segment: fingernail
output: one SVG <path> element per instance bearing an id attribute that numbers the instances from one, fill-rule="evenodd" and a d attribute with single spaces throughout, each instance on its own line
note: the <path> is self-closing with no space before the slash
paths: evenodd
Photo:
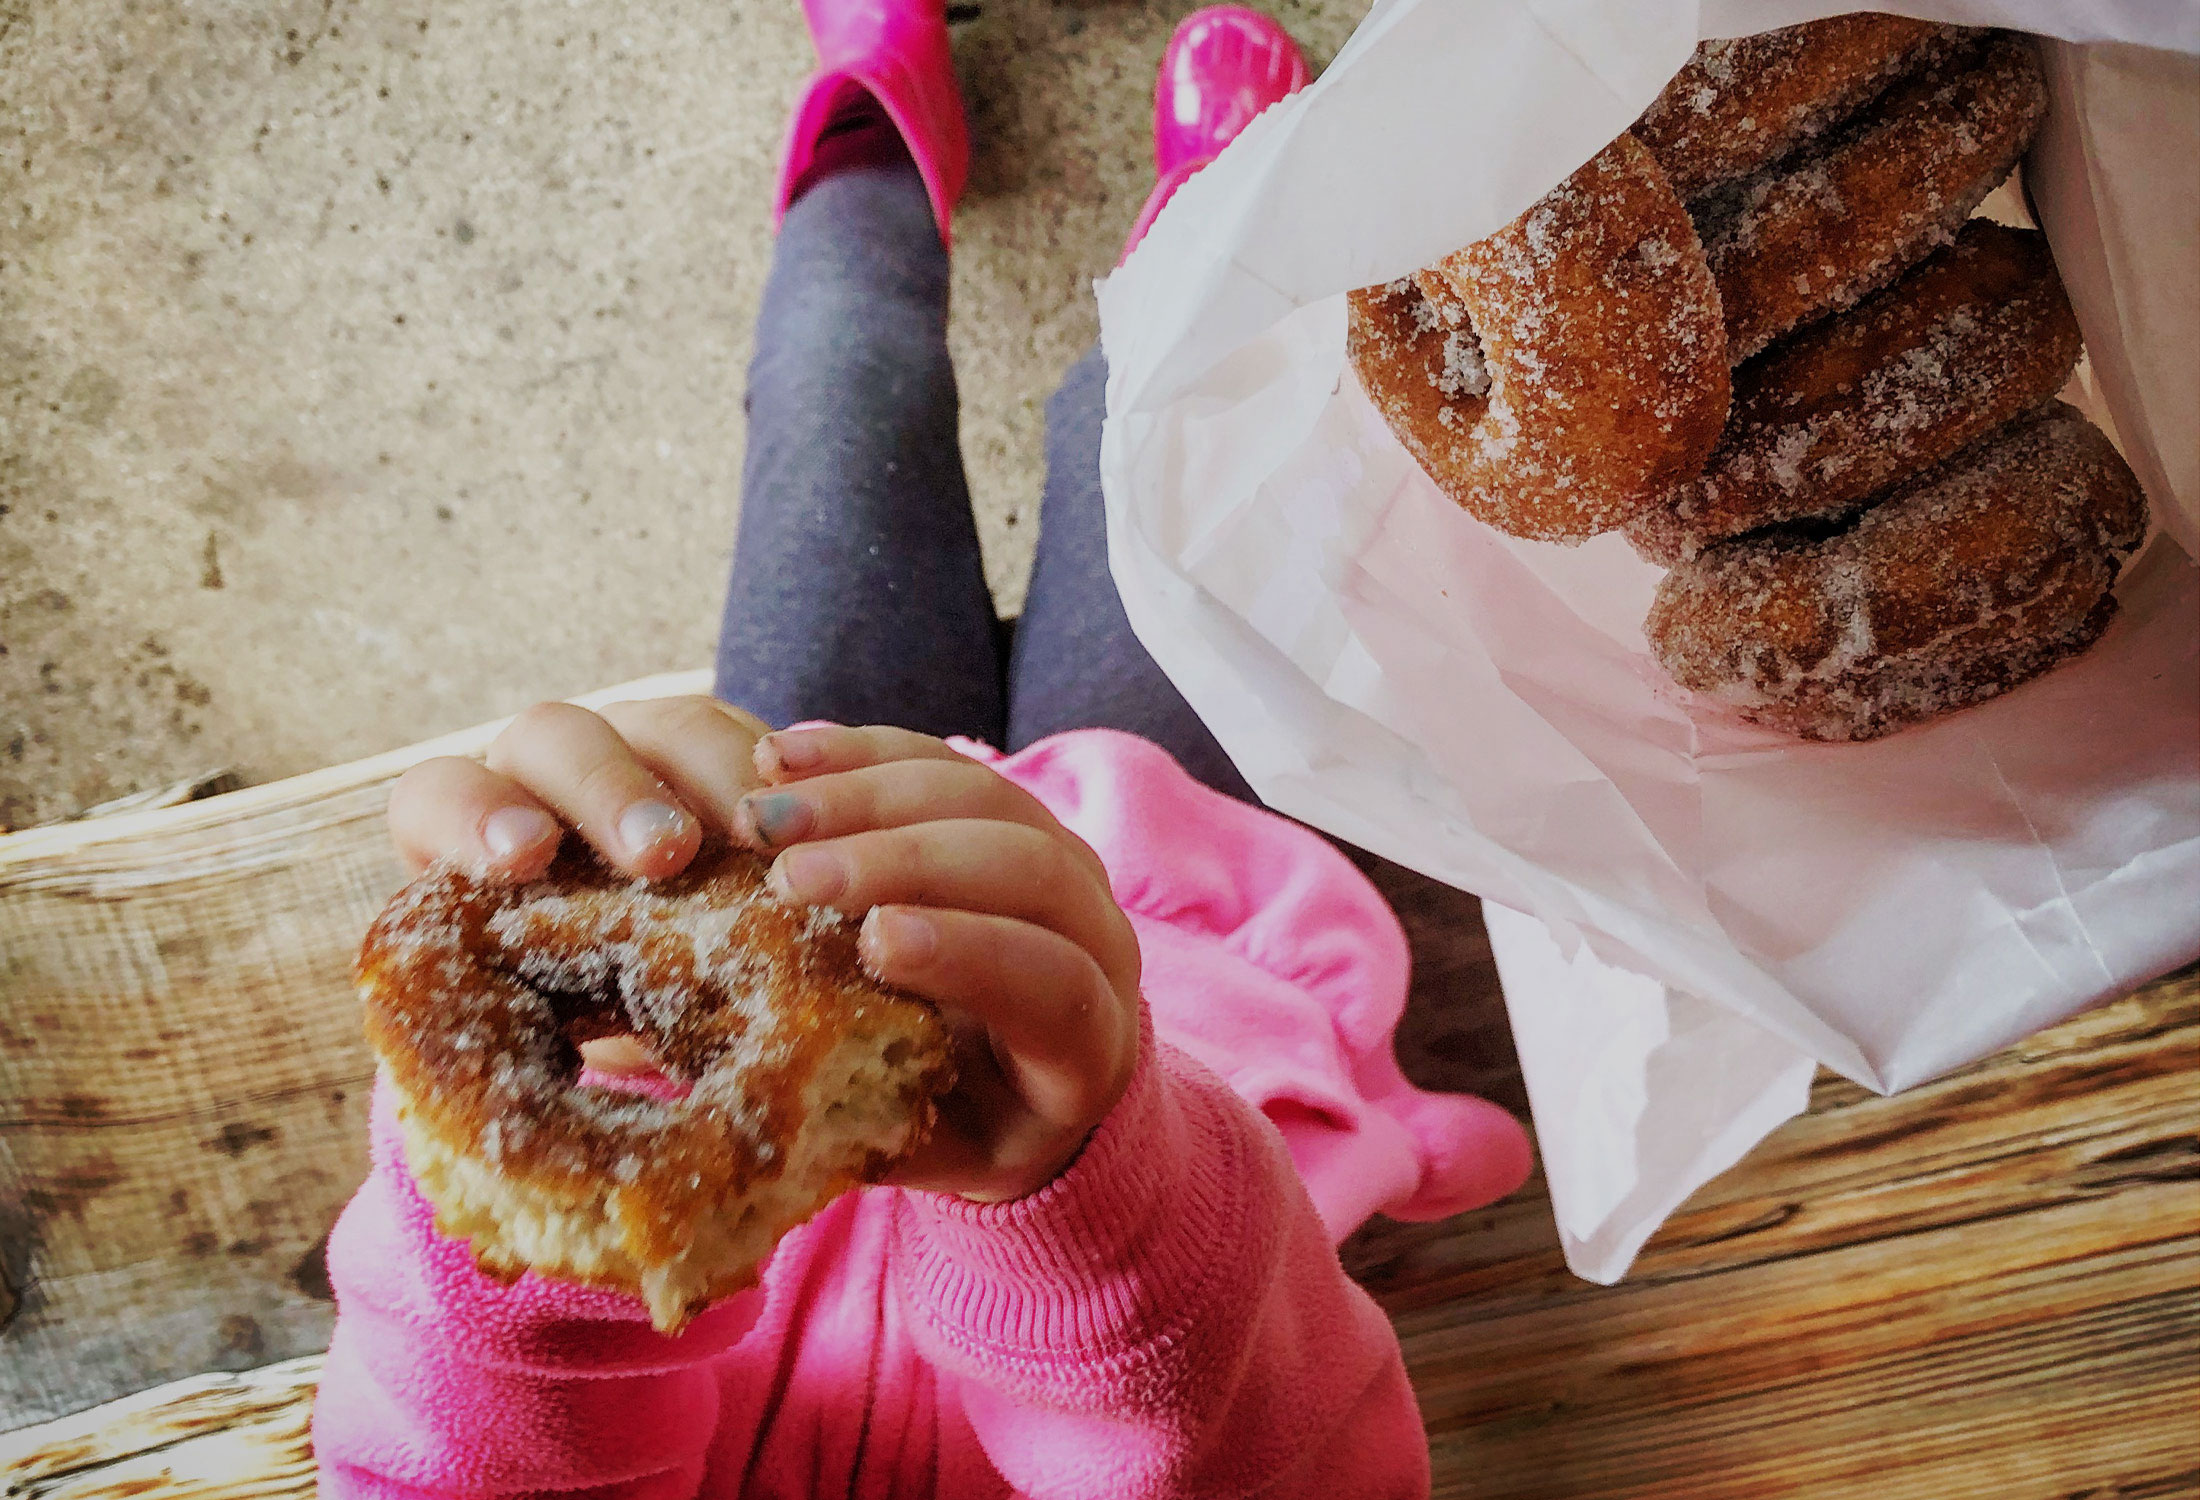
<path id="1" fill-rule="evenodd" d="M 876 969 L 919 966 L 929 961 L 937 949 L 938 933 L 935 924 L 922 915 L 904 909 L 882 907 L 873 909 L 864 923 L 859 940 L 861 954 L 867 964 Z"/>
<path id="2" fill-rule="evenodd" d="M 493 860 L 502 861 L 536 846 L 557 832 L 557 824 L 548 814 L 538 809 L 518 806 L 507 806 L 488 814 L 481 827 L 481 840 Z"/>
<path id="3" fill-rule="evenodd" d="M 759 749 L 780 769 L 790 771 L 803 771 L 822 762 L 825 752 L 821 734 L 814 731 L 780 731 L 767 736 L 758 742 Z"/>
<path id="4" fill-rule="evenodd" d="M 814 811 L 807 801 L 794 793 L 774 792 L 745 796 L 736 810 L 746 832 L 753 834 L 753 842 L 767 846 L 786 844 L 799 839 L 810 830 L 815 821 Z"/>
<path id="5" fill-rule="evenodd" d="M 620 839 L 630 855 L 639 856 L 652 851 L 656 846 L 676 840 L 688 830 L 690 819 L 686 813 L 665 802 L 651 799 L 639 801 L 629 805 L 619 816 L 617 827 Z"/>
<path id="6" fill-rule="evenodd" d="M 840 855 L 829 850 L 812 847 L 798 847 L 781 854 L 775 862 L 768 878 L 772 888 L 784 899 L 813 905 L 828 903 L 846 888 L 848 878 L 844 861 Z"/>

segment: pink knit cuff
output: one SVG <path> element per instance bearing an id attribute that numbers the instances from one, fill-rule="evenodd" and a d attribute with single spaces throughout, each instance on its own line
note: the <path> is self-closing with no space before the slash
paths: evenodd
<path id="1" fill-rule="evenodd" d="M 705 1310 L 676 1338 L 657 1333 L 640 1298 L 621 1292 L 549 1279 L 530 1272 L 507 1284 L 478 1271 L 467 1242 L 445 1236 L 434 1226 L 433 1211 L 406 1166 L 395 1092 L 385 1075 L 378 1075 L 370 1116 L 371 1174 L 332 1232 L 327 1257 L 342 1316 L 358 1337 L 393 1349 L 419 1343 L 488 1369 L 549 1375 L 604 1375 L 672 1371 L 701 1363 L 738 1343 L 761 1314 L 764 1299 L 754 1290 L 737 1293 Z"/>
<path id="2" fill-rule="evenodd" d="M 1204 1310 L 1225 1260 L 1216 1250 L 1233 1242 L 1260 1167 L 1245 1160 L 1252 1142 L 1229 1116 L 1233 1100 L 1220 1080 L 1154 1036 L 1150 1018 L 1142 1016 L 1141 1055 L 1129 1088 L 1070 1169 L 1040 1192 L 1006 1204 L 978 1204 L 938 1193 L 905 1193 L 903 1282 L 908 1295 L 935 1315 L 941 1333 L 975 1353 L 1040 1359 L 1055 1355 L 1084 1360 L 1118 1354 L 1171 1335 Z"/>

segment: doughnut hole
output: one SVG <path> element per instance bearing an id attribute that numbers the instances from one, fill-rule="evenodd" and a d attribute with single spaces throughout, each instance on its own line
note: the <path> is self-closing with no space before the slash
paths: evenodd
<path id="1" fill-rule="evenodd" d="M 579 859 L 561 859 L 542 882 L 495 887 L 459 866 L 436 866 L 399 893 L 370 930 L 359 957 L 367 1033 L 395 1086 L 405 1160 L 444 1235 L 467 1241 L 482 1272 L 505 1281 L 526 1271 L 637 1295 L 657 1329 L 673 1333 L 708 1304 L 753 1284 L 776 1240 L 847 1189 L 875 1179 L 921 1140 L 953 1072 L 944 1029 L 931 1007 L 881 987 L 861 972 L 854 925 L 836 914 L 785 905 L 769 894 L 763 860 L 743 850 L 707 849 L 683 875 L 645 884 Z M 656 1071 L 635 1076 L 582 1071 L 612 1049 L 642 1048 Z"/>

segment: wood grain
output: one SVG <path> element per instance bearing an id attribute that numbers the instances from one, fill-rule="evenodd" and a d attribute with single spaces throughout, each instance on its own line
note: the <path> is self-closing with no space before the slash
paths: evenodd
<path id="1" fill-rule="evenodd" d="M 359 763 L 183 805 L 0 836 L 0 1431 L 189 1374 L 247 1368 L 325 1347 L 333 1317 L 320 1248 L 335 1215 L 366 1172 L 365 1111 L 373 1067 L 361 1035 L 349 972 L 360 934 L 403 877 L 381 827 L 389 786 L 406 767 L 436 754 L 480 754 L 502 721 Z M 611 689 L 588 702 L 707 690 L 707 673 L 683 673 Z"/>
<path id="2" fill-rule="evenodd" d="M 1393 1313 L 1423 1403 L 1440 1496 L 1742 1500 L 1792 1496 L 1823 1500 L 2142 1500 L 2200 1492 L 2200 1207 L 2192 1126 L 2200 1093 L 2200 970 L 2188 970 L 1910 1095 L 1883 1101 L 1829 1076 L 1816 1087 L 1812 1109 L 1691 1200 L 1648 1248 L 1636 1276 L 1617 1288 L 1590 1287 L 1567 1275 L 1537 1186 L 1491 1210 L 1421 1227 L 1377 1222 L 1347 1245 L 1346 1261 Z M 94 1413 L 0 1441 L 7 1500 L 94 1500 L 145 1469 L 145 1419 Z M 244 1406 L 232 1387 L 179 1391 L 162 1399 L 165 1423 L 211 1413 L 201 1444 L 269 1442 L 272 1456 L 226 1486 L 178 1488 L 191 1497 L 309 1495 L 312 1479 L 273 1438 L 303 1419 L 314 1363 L 288 1367 L 299 1383 L 279 1404 Z M 1442 1038 L 1443 1067 L 1475 1066 L 1452 1019 L 1407 1034 Z M 225 1472 L 188 1454 L 178 1474 Z"/>
<path id="3" fill-rule="evenodd" d="M 1346 1263 L 1393 1315 L 1420 1396 L 1442 1494 L 1487 1497 L 1928 1497 L 1938 1500 L 2200 1495 L 2200 970 L 2190 968 L 1944 1079 L 1888 1100 L 1822 1074 L 1809 1110 L 1692 1198 L 1660 1231 L 1621 1286 L 1590 1287 L 1565 1272 L 1540 1182 L 1492 1210 L 1434 1226 L 1375 1222 L 1346 1246 Z"/>
<path id="4" fill-rule="evenodd" d="M 247 1373 L 199 1377 L 28 1431 L 0 1437 L 0 1496 L 7 1500 L 121 1500 L 156 1494 L 166 1500 L 243 1500 L 312 1494 L 316 1474 L 309 1432 L 311 1405 L 321 1360 L 312 1356 Z"/>
<path id="5" fill-rule="evenodd" d="M 2200 967 L 2188 969 L 1895 1099 L 1821 1073 L 1809 1109 L 1683 1205 L 1617 1288 L 1590 1287 L 1565 1271 L 1541 1180 L 1494 1209 L 1428 1226 L 1376 1220 L 1343 1248 L 1346 1265 L 1392 1313 L 1430 1430 L 1439 1494 L 1491 1497 L 1927 1497 L 1937 1500 L 2200 1495 Z M 1398 1046 L 1406 1072 L 1423 1087 L 1475 1089 L 1520 1107 L 1499 992 L 1473 900 L 1363 856 L 1414 941 L 1417 980 Z"/>
<path id="6" fill-rule="evenodd" d="M 1376 1221 L 1345 1245 L 1344 1262 L 1393 1316 L 1421 1399 L 1441 1496 L 1727 1500 L 2099 1500 L 2200 1495 L 2200 967 L 2064 1023 L 1971 1068 L 1890 1100 L 1822 1075 L 1809 1110 L 1682 1206 L 1620 1287 L 1591 1287 L 1565 1272 L 1540 1181 L 1496 1207 L 1427 1226 Z M 268 901 L 238 908 L 292 912 L 296 930 L 194 918 L 211 943 L 197 958 L 160 954 L 165 907 L 97 931 L 120 955 L 41 958 L 36 974 L 86 974 L 60 1014 L 67 1049 L 0 1046 L 0 1168 L 43 1187 L 39 1258 L 19 1326 L 47 1318 L 54 1338 L 104 1338 L 119 1307 L 170 1318 L 233 1365 L 312 1346 L 306 1321 L 262 1326 L 261 1352 L 219 1348 L 220 1317 L 290 1295 L 323 1309 L 288 1279 L 313 1266 L 314 1237 L 348 1189 L 360 1138 L 349 985 L 336 968 L 299 969 L 325 929 L 363 921 L 394 871 L 378 870 L 381 767 L 372 777 L 325 780 L 301 800 L 264 787 L 240 817 L 220 799 L 147 817 L 201 820 L 136 828 L 129 848 L 82 831 L 27 858 L 0 839 L 0 952 L 17 953 L 17 903 L 63 891 L 88 908 L 184 898 L 145 864 L 161 850 L 198 863 L 185 891 L 270 888 Z M 1475 902 L 1359 855 L 1402 917 L 1417 954 L 1413 999 L 1399 1033 L 1400 1059 L 1416 1082 L 1525 1103 Z M 279 1434 L 301 1432 L 314 1364 L 306 1360 L 247 1401 L 233 1384 L 160 1393 L 169 1423 L 205 1416 L 211 1432 L 159 1449 L 176 1476 L 217 1474 L 190 1445 L 267 1438 L 268 1459 L 224 1484 L 180 1477 L 162 1494 L 306 1496 L 311 1473 Z M 140 1416 L 92 1413 L 0 1441 L 7 1500 L 133 1494 L 154 1465 Z M 174 1078 L 149 1077 L 100 1120 L 65 1102 L 77 1079 L 145 1075 L 121 1053 L 150 1044 L 239 1094 L 211 1097 Z M 252 1231 L 251 1205 L 280 1197 L 284 1239 L 234 1257 L 224 1236 Z M 183 1213 L 132 1171 L 98 1165 L 103 1150 L 117 1165 L 146 1153 L 195 1196 Z M 97 1011 L 115 995 L 158 995 L 183 1022 Z M 205 834 L 243 820 L 288 854 L 224 875 L 261 838 Z M 30 1452 L 90 1435 L 103 1445 L 64 1474 Z M 166 1243 L 163 1229 L 217 1235 L 214 1255 Z M 353 872 L 328 886 L 301 885 L 300 867 Z M 12 1325 L 0 1337 L 11 1371 L 23 1346 Z M 242 1150 L 208 1149 L 233 1124 Z"/>

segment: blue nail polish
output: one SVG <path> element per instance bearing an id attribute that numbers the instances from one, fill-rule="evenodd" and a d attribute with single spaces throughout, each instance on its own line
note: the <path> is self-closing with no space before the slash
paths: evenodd
<path id="1" fill-rule="evenodd" d="M 790 792 L 769 792 L 752 795 L 745 799 L 750 819 L 760 839 L 767 844 L 779 845 L 801 837 L 812 825 L 815 815 L 806 800 Z"/>

